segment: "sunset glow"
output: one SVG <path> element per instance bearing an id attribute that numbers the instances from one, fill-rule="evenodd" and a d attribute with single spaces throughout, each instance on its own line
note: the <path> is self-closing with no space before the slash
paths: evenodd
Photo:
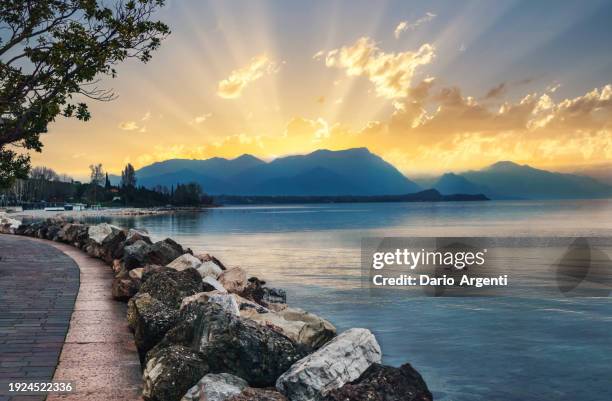
<path id="1" fill-rule="evenodd" d="M 365 146 L 410 176 L 480 168 L 502 159 L 544 168 L 569 170 L 610 163 L 612 159 L 612 62 L 604 30 L 610 31 L 611 5 L 595 1 L 576 6 L 543 2 L 530 8 L 515 2 L 474 3 L 470 2 L 343 1 L 330 2 L 212 1 L 171 1 L 158 15 L 173 31 L 149 64 L 130 63 L 118 67 L 118 78 L 102 82 L 120 97 L 111 103 L 91 103 L 93 118 L 88 122 L 58 119 L 43 138 L 44 152 L 33 156 L 33 165 L 45 165 L 80 178 L 87 175 L 89 164 L 102 162 L 107 170 L 117 173 L 129 161 L 136 167 L 171 158 L 236 157 L 246 152 L 267 160 L 289 154 L 301 154 L 323 148 L 334 150 Z"/>

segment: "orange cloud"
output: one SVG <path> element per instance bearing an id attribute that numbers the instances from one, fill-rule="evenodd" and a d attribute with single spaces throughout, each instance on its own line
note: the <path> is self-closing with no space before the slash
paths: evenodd
<path id="1" fill-rule="evenodd" d="M 254 57 L 246 66 L 235 70 L 230 73 L 229 77 L 219 82 L 217 92 L 218 96 L 227 99 L 234 99 L 240 97 L 243 91 L 248 85 L 266 75 L 275 73 L 278 69 L 277 63 L 272 62 L 265 54 Z"/>
<path id="2" fill-rule="evenodd" d="M 430 63 L 434 57 L 434 47 L 429 44 L 424 44 L 415 52 L 410 51 L 394 53 L 387 53 L 381 50 L 372 39 L 363 36 L 352 45 L 329 51 L 325 56 L 325 66 L 345 69 L 347 76 L 366 76 L 374 85 L 378 96 L 389 99 L 405 98 L 408 94 L 412 79 L 417 68 Z"/>

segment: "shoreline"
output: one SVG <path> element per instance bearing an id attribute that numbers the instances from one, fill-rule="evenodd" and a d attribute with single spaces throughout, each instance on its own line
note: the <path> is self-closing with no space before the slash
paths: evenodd
<path id="1" fill-rule="evenodd" d="M 354 328 L 338 333 L 334 325 L 323 318 L 287 303 L 287 293 L 281 288 L 268 287 L 265 282 L 239 267 L 229 267 L 210 254 L 197 254 L 169 238 L 154 243 L 147 231 L 107 224 L 83 224 L 74 220 L 56 217 L 28 223 L 0 216 L 0 233 L 38 238 L 68 244 L 94 258 L 102 260 L 112 273 L 111 296 L 115 301 L 127 303 L 127 324 L 132 332 L 143 370 L 143 398 L 147 401 L 193 401 L 210 398 L 222 389 L 227 394 L 226 401 L 334 401 L 344 400 L 367 401 L 372 393 L 409 401 L 432 401 L 432 395 L 420 374 L 408 363 L 395 367 L 382 365 L 382 351 L 373 333 L 366 328 Z"/>
<path id="2" fill-rule="evenodd" d="M 119 207 L 117 208 L 110 208 L 78 210 L 48 211 L 41 209 L 26 210 L 14 212 L 4 212 L 0 211 L 0 216 L 5 216 L 9 218 L 21 220 L 56 219 L 65 219 L 70 218 L 74 219 L 94 217 L 131 216 L 149 216 L 169 214 L 184 212 L 200 212 L 211 207 L 183 208 L 157 207 L 145 207 L 141 208 L 135 207 Z"/>

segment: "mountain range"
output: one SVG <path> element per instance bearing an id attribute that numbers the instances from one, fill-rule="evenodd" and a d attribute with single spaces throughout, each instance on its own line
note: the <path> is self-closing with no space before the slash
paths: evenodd
<path id="1" fill-rule="evenodd" d="M 612 187 L 587 176 L 546 171 L 507 161 L 502 161 L 480 170 L 457 173 L 447 173 L 433 179 L 413 181 L 405 176 L 392 165 L 365 148 L 354 148 L 340 151 L 320 150 L 304 155 L 287 156 L 267 162 L 247 154 L 234 159 L 227 159 L 218 157 L 202 160 L 173 159 L 155 163 L 136 170 L 137 184 L 150 188 L 161 186 L 170 187 L 179 183 L 198 182 L 209 195 L 268 196 L 371 196 L 408 194 L 432 188 L 444 195 L 459 194 L 483 194 L 492 199 L 567 199 L 612 197 Z M 119 178 L 113 175 L 110 182 L 117 183 Z"/>
<path id="2" fill-rule="evenodd" d="M 355 148 L 341 151 L 318 150 L 309 154 L 283 157 L 269 162 L 265 162 L 250 155 L 243 155 L 235 159 L 214 158 L 203 160 L 174 159 L 156 163 L 139 169 L 136 173 L 138 184 L 149 188 L 160 185 L 169 187 L 173 185 L 192 181 L 200 184 L 208 194 L 215 195 L 292 196 L 311 196 L 316 195 L 331 196 L 354 195 L 364 196 L 383 195 L 397 195 L 418 192 L 421 188 L 406 177 L 393 166 L 365 148 Z"/>

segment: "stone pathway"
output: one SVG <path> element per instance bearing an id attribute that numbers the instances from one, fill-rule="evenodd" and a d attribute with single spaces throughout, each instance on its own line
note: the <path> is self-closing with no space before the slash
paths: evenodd
<path id="1" fill-rule="evenodd" d="M 101 400 L 140 400 L 141 373 L 138 356 L 132 335 L 127 326 L 125 304 L 113 300 L 111 296 L 112 270 L 102 262 L 88 256 L 79 250 L 68 245 L 38 240 L 28 240 L 39 246 L 44 245 L 47 250 L 50 245 L 74 261 L 80 270 L 80 286 L 65 341 L 53 379 L 74 382 L 77 391 L 71 394 L 49 395 L 46 400 L 83 400 L 94 401 Z"/>
<path id="2" fill-rule="evenodd" d="M 0 400 L 43 400 L 44 396 L 8 396 L 8 382 L 21 381 L 48 381 L 52 378 L 68 328 L 79 286 L 79 268 L 71 258 L 53 247 L 22 238 L 5 235 L 0 236 Z"/>

